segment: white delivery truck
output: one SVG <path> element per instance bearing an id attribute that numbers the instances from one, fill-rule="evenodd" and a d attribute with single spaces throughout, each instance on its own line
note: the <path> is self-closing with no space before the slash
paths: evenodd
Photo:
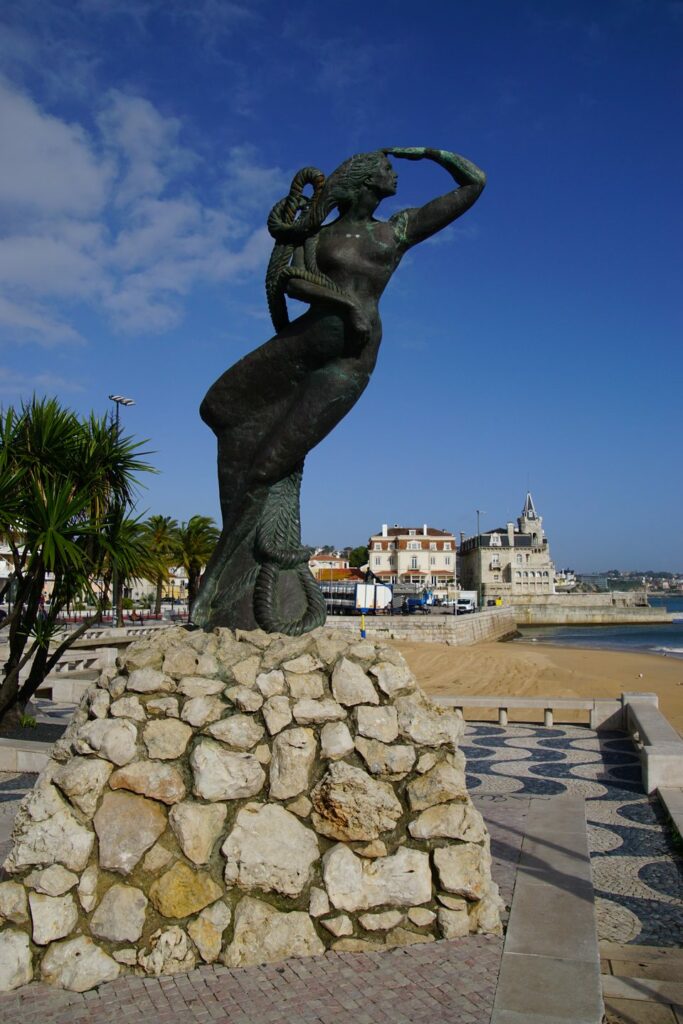
<path id="1" fill-rule="evenodd" d="M 320 587 L 325 598 L 328 615 L 336 614 L 351 615 L 363 612 L 373 613 L 387 609 L 393 600 L 393 591 L 390 585 L 375 583 L 357 583 L 353 581 L 331 581 L 319 580 Z"/>
<path id="2" fill-rule="evenodd" d="M 456 603 L 456 614 L 466 614 L 475 612 L 477 608 L 477 591 L 466 591 L 460 590 Z"/>

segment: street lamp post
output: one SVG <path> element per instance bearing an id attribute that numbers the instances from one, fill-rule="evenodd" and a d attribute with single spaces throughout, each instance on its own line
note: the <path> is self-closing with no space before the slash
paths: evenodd
<path id="1" fill-rule="evenodd" d="M 477 556 L 478 578 L 478 610 L 481 610 L 483 597 L 483 591 L 481 555 L 480 517 L 487 514 L 485 510 L 476 509 L 477 521 Z"/>
<path id="2" fill-rule="evenodd" d="M 135 404 L 134 400 L 121 395 L 110 394 L 108 397 L 115 405 L 115 429 L 117 442 L 119 438 L 119 421 L 120 406 L 130 407 Z M 118 626 L 118 607 L 117 594 L 118 584 L 116 566 L 114 561 L 112 572 L 112 627 Z"/>

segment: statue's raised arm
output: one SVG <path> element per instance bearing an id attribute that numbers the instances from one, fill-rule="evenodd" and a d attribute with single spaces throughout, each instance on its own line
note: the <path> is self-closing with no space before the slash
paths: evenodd
<path id="1" fill-rule="evenodd" d="M 457 154 L 444 150 L 422 147 L 388 147 L 382 151 L 388 155 L 407 160 L 431 160 L 449 172 L 459 187 L 432 200 L 421 207 L 404 210 L 392 217 L 391 222 L 396 225 L 399 238 L 405 248 L 409 248 L 423 241 L 449 225 L 471 207 L 485 188 L 487 174 L 472 162 Z"/>

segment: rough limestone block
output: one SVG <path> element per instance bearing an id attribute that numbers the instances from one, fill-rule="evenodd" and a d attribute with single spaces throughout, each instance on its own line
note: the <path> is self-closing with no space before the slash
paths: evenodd
<path id="1" fill-rule="evenodd" d="M 289 913 L 280 912 L 268 904 L 248 896 L 239 901 L 235 913 L 235 925 L 233 939 L 222 959 L 227 966 L 234 967 L 248 966 L 264 962 L 281 960 L 293 956 L 310 956 L 322 954 L 325 948 L 316 931 L 308 914 L 294 911 Z"/>
<path id="2" fill-rule="evenodd" d="M 230 885 L 235 883 L 243 889 L 259 889 L 265 892 L 277 892 L 292 897 L 298 896 L 308 883 L 312 864 L 319 859 L 320 853 L 317 839 L 314 832 L 304 826 L 296 817 L 280 806 L 249 803 L 237 815 L 235 825 L 220 851 L 226 859 L 225 880 Z"/>
<path id="3" fill-rule="evenodd" d="M 112 790 L 125 789 L 167 804 L 174 804 L 182 800 L 186 794 L 186 788 L 181 773 L 172 766 L 158 762 L 143 761 L 130 764 L 115 771 L 109 778 L 109 786 Z"/>
<path id="4" fill-rule="evenodd" d="M 264 728 L 251 715 L 241 714 L 235 714 L 209 725 L 205 731 L 211 736 L 230 747 L 243 751 L 249 751 L 261 741 L 264 735 Z"/>
<path id="5" fill-rule="evenodd" d="M 206 871 L 194 871 L 185 864 L 178 862 L 152 884 L 149 891 L 150 899 L 158 911 L 166 918 L 179 919 L 198 912 L 221 896 L 223 891 Z"/>
<path id="6" fill-rule="evenodd" d="M 32 957 L 29 945 L 29 937 L 25 932 L 12 928 L 8 928 L 0 932 L 0 992 L 9 991 L 29 983 L 33 977 Z"/>
<path id="7" fill-rule="evenodd" d="M 310 773 L 315 759 L 317 746 L 315 734 L 312 729 L 292 728 L 278 734 L 273 742 L 269 774 L 269 790 L 271 798 L 280 799 L 288 799 L 308 790 Z"/>
<path id="8" fill-rule="evenodd" d="M 34 889 L 38 892 L 54 897 L 63 895 L 79 883 L 78 875 L 65 869 L 60 865 L 52 865 L 45 869 L 32 872 L 24 878 L 24 884 Z M 15 883 L 7 883 L 12 885 Z M 0 914 L 2 913 L 0 906 Z"/>
<path id="9" fill-rule="evenodd" d="M 388 783 L 378 782 L 359 769 L 341 761 L 333 763 L 311 794 L 314 811 L 312 818 L 315 829 L 328 837 L 349 841 L 356 840 L 371 840 L 379 837 L 383 831 L 392 829 L 402 814 L 402 807 L 393 789 Z"/>
<path id="10" fill-rule="evenodd" d="M 350 912 L 381 906 L 412 906 L 431 901 L 432 881 L 428 854 L 403 847 L 392 856 L 369 861 L 355 856 L 348 847 L 340 843 L 328 850 L 323 859 L 323 874 L 326 890 L 333 905 L 338 909 Z"/>
<path id="11" fill-rule="evenodd" d="M 71 803 L 89 817 L 93 816 L 97 808 L 98 801 L 111 774 L 114 767 L 111 762 L 93 757 L 73 757 L 69 762 L 55 772 L 52 777 L 53 781 L 67 797 Z"/>
<path id="12" fill-rule="evenodd" d="M 0 919 L 10 921 L 17 924 L 21 924 L 29 921 L 27 898 L 27 893 L 24 886 L 12 881 L 0 882 Z"/>
<path id="13" fill-rule="evenodd" d="M 71 871 L 82 871 L 86 866 L 95 841 L 95 834 L 75 818 L 55 787 L 39 781 L 37 788 L 32 791 L 22 804 L 15 820 L 13 835 L 13 846 L 4 866 L 8 873 L 13 874 L 27 867 L 61 864 Z"/>
<path id="14" fill-rule="evenodd" d="M 102 758 L 120 766 L 132 761 L 136 757 L 137 737 L 137 728 L 130 719 L 99 719 L 87 723 L 79 729 L 73 744 L 75 752 L 83 754 L 92 753 L 100 753 Z"/>
<path id="15" fill-rule="evenodd" d="M 60 897 L 52 897 L 32 891 L 29 895 L 29 903 L 33 925 L 32 936 L 34 942 L 39 945 L 47 945 L 52 942 L 68 935 L 72 931 L 78 920 L 78 912 L 73 896 L 69 893 Z"/>
<path id="16" fill-rule="evenodd" d="M 341 658 L 337 663 L 333 671 L 331 683 L 333 695 L 337 702 L 346 706 L 352 706 L 360 704 L 379 704 L 379 697 L 371 680 L 359 665 L 346 658 Z"/>
<path id="17" fill-rule="evenodd" d="M 183 852 L 195 864 L 204 864 L 208 862 L 215 844 L 222 831 L 227 814 L 227 806 L 219 803 L 208 805 L 193 801 L 186 801 L 173 807 L 169 815 L 169 822 Z"/>
<path id="18" fill-rule="evenodd" d="M 176 759 L 182 756 L 193 733 L 192 727 L 173 718 L 169 720 L 160 720 L 150 721 L 145 727 L 143 733 L 143 739 L 149 757 L 154 759 L 171 760 Z"/>
<path id="19" fill-rule="evenodd" d="M 190 757 L 190 763 L 194 778 L 194 792 L 196 796 L 209 801 L 221 801 L 239 799 L 256 795 L 263 787 L 265 780 L 265 774 L 257 759 L 250 753 L 234 753 L 227 750 L 213 740 L 203 739 L 194 748 Z"/>
<path id="20" fill-rule="evenodd" d="M 94 823 L 99 842 L 99 864 L 101 868 L 127 875 L 132 871 L 145 852 L 153 845 L 165 829 L 167 822 L 166 814 L 160 803 L 122 791 L 106 793 L 94 819 Z"/>
<path id="21" fill-rule="evenodd" d="M 142 934 L 148 901 L 141 889 L 122 884 L 114 884 L 106 893 L 91 918 L 90 928 L 93 935 L 116 942 L 135 942 Z"/>

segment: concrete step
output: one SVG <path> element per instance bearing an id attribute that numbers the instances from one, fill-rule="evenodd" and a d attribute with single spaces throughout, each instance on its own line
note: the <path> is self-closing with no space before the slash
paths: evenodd
<path id="1" fill-rule="evenodd" d="M 602 942 L 600 946 L 603 991 L 608 1021 L 612 1024 L 675 1024 L 683 1024 L 683 950 L 677 948 L 630 945 Z"/>
<path id="2" fill-rule="evenodd" d="M 40 773 L 48 763 L 53 744 L 34 741 L 25 741 L 13 739 L 0 738 L 0 771 L 6 772 L 29 773 Z"/>
<path id="3" fill-rule="evenodd" d="M 41 697 L 48 697 L 56 704 L 74 704 L 79 702 L 86 690 L 96 682 L 99 673 L 87 670 L 82 672 L 62 673 L 48 677 L 36 693 Z"/>

